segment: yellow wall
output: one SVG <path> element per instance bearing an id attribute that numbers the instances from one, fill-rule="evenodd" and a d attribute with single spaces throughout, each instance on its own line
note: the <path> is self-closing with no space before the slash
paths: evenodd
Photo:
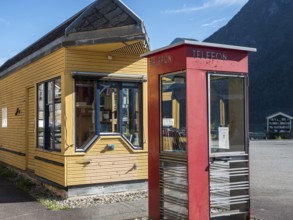
<path id="1" fill-rule="evenodd" d="M 146 74 L 146 59 L 140 59 L 138 55 L 111 54 L 113 60 L 108 60 L 108 53 L 81 50 L 67 49 L 62 48 L 20 69 L 5 77 L 0 79 L 0 110 L 4 107 L 8 107 L 8 128 L 4 128 L 0 127 L 0 148 L 3 148 L 26 154 L 26 156 L 22 156 L 4 151 L 0 151 L 0 161 L 4 162 L 17 168 L 24 170 L 34 170 L 35 174 L 63 186 L 134 180 L 147 179 L 147 87 L 145 82 L 143 85 L 143 93 L 144 95 L 143 106 L 144 115 L 143 120 L 143 134 L 144 150 L 132 150 L 130 146 L 120 137 L 111 138 L 105 137 L 100 137 L 86 153 L 76 153 L 74 146 L 74 81 L 71 74 L 72 71 L 86 71 L 112 73 L 135 74 Z M 50 152 L 36 148 L 36 105 L 37 83 L 53 78 L 61 75 L 62 83 L 62 152 Z M 115 150 L 110 152 L 102 152 L 108 142 L 115 144 Z M 57 162 L 57 164 L 52 164 L 42 160 L 43 159 Z M 21 113 L 15 117 L 15 112 L 18 107 Z M 84 165 L 82 162 L 90 160 L 90 164 Z M 135 163 L 136 169 L 132 169 Z"/>
<path id="2" fill-rule="evenodd" d="M 41 59 L 13 72 L 7 76 L 0 79 L 0 110 L 4 107 L 8 107 L 8 127 L 3 129 L 0 124 L 0 147 L 22 153 L 26 154 L 26 156 L 20 156 L 10 152 L 0 151 L 0 161 L 6 163 L 22 170 L 26 170 L 27 168 L 34 169 L 36 174 L 44 178 L 51 180 L 60 184 L 64 184 L 64 167 L 62 168 L 34 159 L 34 155 L 52 160 L 56 159 L 51 153 L 47 153 L 42 150 L 36 148 L 36 84 L 38 83 L 55 77 L 64 75 L 65 49 L 59 49 L 51 54 L 42 58 Z M 58 160 L 63 163 L 65 163 L 61 153 L 54 153 L 55 155 L 59 155 Z M 21 113 L 16 116 L 15 113 L 18 107 Z M 1 122 L 2 120 L 2 114 L 0 114 Z"/>
<path id="3" fill-rule="evenodd" d="M 144 180 L 148 178 L 147 156 L 147 152 L 143 150 L 141 151 L 135 151 L 131 149 L 121 137 L 100 137 L 86 153 L 79 156 L 69 156 L 66 158 L 67 180 L 67 185 L 69 186 L 83 184 L 87 184 L 102 183 L 122 181 L 137 180 Z M 107 144 L 115 144 L 115 149 L 111 151 L 107 150 Z"/>

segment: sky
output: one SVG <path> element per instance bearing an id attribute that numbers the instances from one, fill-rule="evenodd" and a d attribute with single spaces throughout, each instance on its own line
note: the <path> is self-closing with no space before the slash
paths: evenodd
<path id="1" fill-rule="evenodd" d="M 151 50 L 169 45 L 176 37 L 190 38 L 202 41 L 227 23 L 249 0 L 121 0 L 143 20 L 150 40 Z M 36 41 L 50 31 L 95 0 L 2 0 L 0 3 L 0 65 Z"/>

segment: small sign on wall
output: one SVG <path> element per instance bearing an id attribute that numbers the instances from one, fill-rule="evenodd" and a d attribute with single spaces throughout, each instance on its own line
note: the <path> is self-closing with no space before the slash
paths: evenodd
<path id="1" fill-rule="evenodd" d="M 220 127 L 218 128 L 219 132 L 219 148 L 222 149 L 228 149 L 230 148 L 229 143 L 229 127 Z"/>
<path id="2" fill-rule="evenodd" d="M 163 118 L 163 126 L 166 127 L 174 127 L 174 119 L 172 118 Z"/>
<path id="3" fill-rule="evenodd" d="M 7 117 L 7 107 L 3 108 L 2 109 L 2 128 L 7 128 L 8 124 Z"/>

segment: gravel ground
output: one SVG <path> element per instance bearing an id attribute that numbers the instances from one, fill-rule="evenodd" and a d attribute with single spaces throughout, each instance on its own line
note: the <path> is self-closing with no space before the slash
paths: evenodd
<path id="1" fill-rule="evenodd" d="M 138 200 L 147 199 L 148 197 L 148 193 L 145 189 L 145 191 L 137 191 L 121 193 L 107 194 L 98 195 L 92 196 L 77 197 L 61 200 L 63 199 L 57 199 L 53 198 L 48 200 L 52 200 L 56 201 L 57 205 L 62 206 L 60 207 L 77 208 L 86 208 L 100 204 L 107 204 L 123 202 L 128 202 Z"/>

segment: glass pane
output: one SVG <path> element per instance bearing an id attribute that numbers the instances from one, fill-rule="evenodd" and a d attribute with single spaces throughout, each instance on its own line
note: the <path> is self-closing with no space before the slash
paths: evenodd
<path id="1" fill-rule="evenodd" d="M 100 94 L 100 132 L 118 132 L 118 122 L 117 118 L 118 114 L 118 87 L 117 83 L 109 82 L 101 82 L 100 84 L 99 82 Z"/>
<path id="2" fill-rule="evenodd" d="M 39 148 L 43 148 L 44 146 L 44 123 L 45 125 L 44 116 L 44 84 L 40 84 L 39 86 L 38 84 L 38 125 L 37 123 L 38 129 L 38 146 Z"/>
<path id="3" fill-rule="evenodd" d="M 95 134 L 95 85 L 94 81 L 84 80 L 76 80 L 75 85 L 75 118 L 76 125 L 75 130 L 75 142 L 77 148 L 82 148 L 92 139 Z"/>
<path id="4" fill-rule="evenodd" d="M 162 132 L 162 151 L 175 152 L 186 152 L 187 148 L 186 130 L 186 73 L 179 73 L 161 77 L 161 100 Z"/>
<path id="5" fill-rule="evenodd" d="M 54 117 L 55 121 L 54 132 L 54 141 L 55 145 L 54 149 L 57 150 L 61 150 L 61 79 L 59 78 L 55 80 L 55 90 L 54 95 L 55 95 L 54 99 L 54 103 L 55 107 L 54 106 L 55 113 Z"/>
<path id="6" fill-rule="evenodd" d="M 140 111 L 139 111 L 141 103 L 140 96 L 140 92 L 137 84 L 131 83 L 123 83 L 122 86 L 122 134 L 135 146 L 139 146 L 140 144 L 140 137 L 141 139 L 140 130 Z"/>
<path id="7" fill-rule="evenodd" d="M 50 149 L 54 149 L 54 120 L 53 97 L 54 82 L 48 82 L 48 95 L 47 99 L 48 111 L 49 135 L 49 146 L 46 146 Z"/>
<path id="8" fill-rule="evenodd" d="M 245 83 L 245 78 L 241 77 L 232 77 L 211 75 L 210 78 L 210 143 L 210 148 L 211 153 L 218 152 L 230 152 L 245 151 Z"/>

